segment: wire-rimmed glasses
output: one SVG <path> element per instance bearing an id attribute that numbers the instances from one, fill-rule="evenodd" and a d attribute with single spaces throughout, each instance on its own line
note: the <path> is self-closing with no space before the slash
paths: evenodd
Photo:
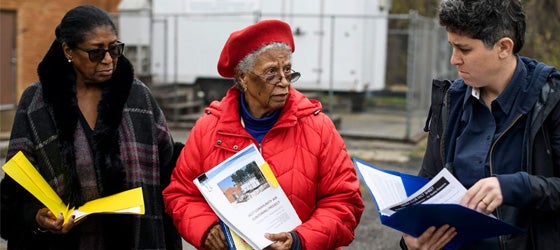
<path id="1" fill-rule="evenodd" d="M 251 74 L 256 76 L 260 78 L 267 83 L 272 85 L 276 85 L 281 81 L 284 76 L 289 83 L 293 83 L 297 81 L 300 77 L 301 75 L 302 74 L 293 70 L 290 70 L 289 73 L 284 73 L 283 77 L 279 72 L 277 72 L 272 74 L 262 75 L 257 74 L 252 72 L 248 72 Z"/>

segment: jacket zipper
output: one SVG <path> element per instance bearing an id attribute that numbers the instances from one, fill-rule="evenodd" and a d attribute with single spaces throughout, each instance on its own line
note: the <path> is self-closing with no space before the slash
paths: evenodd
<path id="1" fill-rule="evenodd" d="M 489 157 L 489 164 L 490 176 L 494 175 L 493 174 L 493 170 L 492 157 L 494 148 L 497 143 L 517 122 L 522 116 L 520 113 L 515 119 L 502 133 L 494 142 L 490 150 Z M 499 243 L 500 249 L 504 249 L 504 241 L 503 237 L 505 237 L 501 235 L 497 238 L 499 238 Z M 496 214 L 497 218 L 501 219 L 501 217 L 499 209 L 496 209 Z"/>
<path id="2" fill-rule="evenodd" d="M 450 110 L 449 105 L 450 105 L 449 100 L 449 94 L 448 90 L 445 91 L 444 100 L 444 108 L 445 108 L 444 112 L 441 112 L 440 117 L 441 125 L 442 125 L 440 129 L 442 129 L 440 138 L 440 156 L 442 167 L 445 168 L 445 161 L 446 163 L 445 154 L 445 137 L 446 127 L 445 120 L 443 119 L 448 119 Z M 447 116 L 443 118 L 443 114 L 447 114 Z"/>

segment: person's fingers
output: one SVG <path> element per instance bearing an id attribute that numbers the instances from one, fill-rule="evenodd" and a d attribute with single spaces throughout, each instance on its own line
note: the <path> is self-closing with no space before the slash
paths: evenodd
<path id="1" fill-rule="evenodd" d="M 472 209 L 485 213 L 491 213 L 501 205 L 503 201 L 500 184 L 496 177 L 488 177 L 490 178 L 485 178 L 478 181 L 467 191 L 461 201 L 461 205 L 462 204 Z"/>
<path id="2" fill-rule="evenodd" d="M 207 238 L 205 242 L 206 249 L 207 248 L 212 250 L 217 249 L 215 245 L 214 246 L 214 242 L 211 239 Z"/>
<path id="3" fill-rule="evenodd" d="M 414 250 L 417 249 L 441 249 L 447 244 L 451 241 L 456 234 L 455 228 L 448 225 L 444 225 L 436 229 L 434 226 L 427 229 L 422 235 L 417 238 L 407 234 L 403 234 L 403 239 L 408 249 Z"/>
<path id="4" fill-rule="evenodd" d="M 226 242 L 225 232 L 223 232 L 223 231 L 220 226 L 220 230 L 216 230 L 218 231 L 219 239 L 220 237 L 221 241 Z"/>
<path id="5" fill-rule="evenodd" d="M 50 229 L 51 233 L 58 234 L 65 233 L 64 231 L 63 233 L 64 217 L 62 213 L 60 213 L 56 218 L 56 220 L 50 220 L 49 222 L 51 225 Z"/>
<path id="6" fill-rule="evenodd" d="M 496 188 L 489 187 L 486 191 L 481 192 L 481 193 L 485 193 L 485 196 L 480 199 L 477 203 L 474 209 L 478 211 L 484 213 L 489 214 L 491 213 L 501 205 L 502 201 L 501 190 Z"/>
<path id="7" fill-rule="evenodd" d="M 484 201 L 484 198 L 477 203 L 475 210 L 479 211 L 479 212 L 488 214 L 492 211 L 490 206 L 491 204 Z"/>
<path id="8" fill-rule="evenodd" d="M 210 249 L 217 249 L 215 250 L 222 249 L 227 249 L 227 243 L 225 242 L 225 238 L 223 233 L 219 224 L 215 224 L 210 230 L 208 234 L 207 238 L 205 242 L 205 246 L 206 246 Z"/>
<path id="9" fill-rule="evenodd" d="M 420 244 L 421 245 L 425 243 L 430 241 L 430 240 L 433 236 L 433 235 L 436 230 L 436 228 L 432 226 L 431 226 L 421 235 L 417 238 L 417 239 Z"/>
<path id="10" fill-rule="evenodd" d="M 406 246 L 407 246 L 408 249 L 416 249 L 418 247 L 417 242 L 417 238 L 415 238 L 412 236 L 405 233 L 404 232 L 403 236 L 402 236 Z"/>
<path id="11" fill-rule="evenodd" d="M 269 249 L 290 249 L 293 243 L 293 240 L 291 234 L 287 232 L 283 232 L 277 234 L 265 233 L 265 238 L 269 239 L 270 240 L 274 242 L 265 249 L 271 250 Z"/>
<path id="12" fill-rule="evenodd" d="M 265 238 L 266 238 L 272 241 L 285 241 L 289 236 L 291 239 L 291 235 L 288 233 L 279 233 L 275 234 L 269 233 L 265 233 Z"/>
<path id="13" fill-rule="evenodd" d="M 469 197 L 467 201 L 466 206 L 472 209 L 476 209 L 478 205 L 479 202 L 483 199 L 485 195 L 486 194 L 482 192 L 483 186 L 483 184 L 479 181 L 469 189 L 467 191 L 464 198 Z"/>
<path id="14" fill-rule="evenodd" d="M 486 206 L 484 213 L 489 214 L 493 213 L 496 208 L 500 205 L 499 202 L 495 199 L 491 201 L 491 202 L 487 204 L 486 202 L 482 201 Z"/>
<path id="15" fill-rule="evenodd" d="M 461 204 L 470 208 L 474 209 L 476 204 L 473 205 L 472 203 L 474 200 L 474 196 L 478 193 L 479 187 L 476 182 L 471 188 L 466 191 L 460 202 L 460 204 Z"/>
<path id="16" fill-rule="evenodd" d="M 450 226 L 446 224 L 447 225 L 440 226 L 431 236 L 428 240 L 429 245 L 436 245 L 436 244 L 440 239 L 447 231 L 450 227 Z"/>
<path id="17" fill-rule="evenodd" d="M 215 239 L 213 235 L 209 234 L 208 237 L 205 242 L 206 247 L 213 250 L 221 249 L 218 244 L 217 240 Z"/>
<path id="18" fill-rule="evenodd" d="M 420 249 L 428 247 L 429 242 L 430 240 L 433 236 L 433 234 L 436 230 L 437 229 L 433 226 L 427 229 L 418 237 L 417 238 L 407 234 L 403 234 L 403 238 L 408 249 Z"/>
<path id="19" fill-rule="evenodd" d="M 48 208 L 44 208 L 47 212 L 47 217 L 52 220 L 56 220 L 57 218 L 58 217 L 54 215 Z"/>
<path id="20" fill-rule="evenodd" d="M 48 210 L 50 209 L 46 208 L 42 208 L 38 210 L 38 211 L 35 218 L 38 225 L 41 229 L 48 230 L 54 233 L 58 233 L 61 230 L 64 220 L 61 213 L 58 217 L 55 217 L 53 213 Z"/>
<path id="21" fill-rule="evenodd" d="M 220 230 L 215 237 L 215 243 L 217 247 L 217 249 L 227 249 L 227 242 L 225 242 L 225 238 L 223 234 L 222 232 L 221 234 L 221 230 Z"/>
<path id="22" fill-rule="evenodd" d="M 450 242 L 457 233 L 454 227 L 448 227 L 443 234 L 439 237 L 437 239 L 433 245 L 434 249 L 441 249 Z"/>
<path id="23" fill-rule="evenodd" d="M 63 224 L 61 229 L 60 232 L 64 234 L 64 233 L 68 233 L 74 226 L 75 222 L 74 221 L 75 216 L 73 214 L 68 220 L 67 222 Z"/>

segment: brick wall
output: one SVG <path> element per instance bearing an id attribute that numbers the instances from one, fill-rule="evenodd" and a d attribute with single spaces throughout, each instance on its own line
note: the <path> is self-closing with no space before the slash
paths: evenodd
<path id="1" fill-rule="evenodd" d="M 17 15 L 16 20 L 16 44 L 17 71 L 16 75 L 17 83 L 17 91 L 18 99 L 25 87 L 37 80 L 36 67 L 50 46 L 54 38 L 54 31 L 65 13 L 73 7 L 83 4 L 92 4 L 104 9 L 111 13 L 116 12 L 120 0 L 55 0 L 0 0 L 0 9 L 16 11 Z"/>

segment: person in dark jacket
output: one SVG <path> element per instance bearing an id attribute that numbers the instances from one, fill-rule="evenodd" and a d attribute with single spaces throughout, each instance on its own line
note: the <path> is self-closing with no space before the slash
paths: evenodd
<path id="1" fill-rule="evenodd" d="M 168 182 L 182 143 L 174 143 L 162 112 L 146 85 L 134 78 L 132 64 L 123 56 L 124 44 L 118 40 L 116 27 L 107 12 L 90 5 L 83 5 L 72 9 L 64 16 L 56 29 L 56 38 L 38 66 L 39 81 L 28 86 L 21 97 L 15 117 L 7 154 L 7 160 L 20 151 L 24 154 L 63 201 L 71 207 L 78 207 L 88 201 L 107 196 L 136 187 L 142 187 L 145 209 L 145 215 L 115 214 L 91 214 L 76 224 L 71 217 L 65 224 L 61 215 L 53 213 L 7 175 L 1 181 L 1 237 L 7 240 L 8 249 L 181 249 L 181 240 L 169 217 L 164 212 L 162 193 Z"/>
<path id="2" fill-rule="evenodd" d="M 450 62 L 457 67 L 460 78 L 454 81 L 434 81 L 429 121 L 426 129 L 429 133 L 427 149 L 419 175 L 432 178 L 443 168 L 449 169 L 468 190 L 460 202 L 465 206 L 487 214 L 493 214 L 502 220 L 524 229 L 524 234 L 506 235 L 462 244 L 459 249 L 560 249 L 560 104 L 560 74 L 557 69 L 518 54 L 523 46 L 525 29 L 525 13 L 519 0 L 445 0 L 441 3 L 439 15 L 440 24 L 447 29 L 448 39 L 453 51 Z M 455 236 L 455 229 L 450 225 L 434 225 L 417 238 L 404 234 L 400 247 L 411 249 L 441 249 Z"/>

